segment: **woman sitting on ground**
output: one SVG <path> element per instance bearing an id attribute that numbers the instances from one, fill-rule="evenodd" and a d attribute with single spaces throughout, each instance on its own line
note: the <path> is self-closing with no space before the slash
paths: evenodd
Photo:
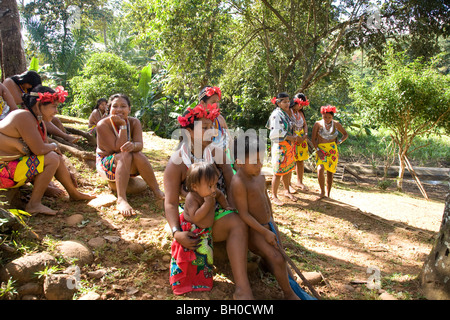
<path id="1" fill-rule="evenodd" d="M 146 156 L 141 152 L 143 148 L 143 139 L 141 123 L 137 118 L 129 117 L 131 110 L 131 104 L 129 99 L 126 95 L 120 94 L 115 94 L 109 98 L 108 105 L 110 112 L 110 116 L 101 120 L 97 126 L 97 171 L 102 178 L 109 181 L 115 181 L 117 192 L 117 207 L 120 213 L 125 217 L 135 215 L 133 209 L 128 202 L 126 192 L 130 176 L 134 176 L 141 175 L 144 180 L 158 199 L 164 199 L 164 194 L 160 189 L 152 167 Z"/>
<path id="2" fill-rule="evenodd" d="M 2 140 L 0 147 L 0 188 L 17 188 L 28 182 L 33 182 L 34 186 L 30 199 L 25 208 L 27 212 L 31 214 L 40 213 L 48 215 L 54 215 L 58 212 L 51 209 L 41 203 L 42 198 L 53 177 L 54 176 L 64 187 L 72 200 L 91 200 L 93 196 L 79 192 L 74 184 L 72 176 L 64 162 L 56 144 L 48 142 L 46 127 L 43 121 L 51 121 L 58 111 L 57 106 L 65 100 L 67 93 L 62 87 L 58 87 L 56 91 L 48 87 L 37 85 L 29 94 L 25 93 L 23 99 L 25 109 L 16 110 L 8 115 L 4 120 L 0 121 L 0 132 Z"/>
<path id="3" fill-rule="evenodd" d="M 97 100 L 96 105 L 89 118 L 89 123 L 88 128 L 89 132 L 92 136 L 96 134 L 96 127 L 98 122 L 104 118 L 108 116 L 108 110 L 107 105 L 108 101 L 104 98 L 101 98 Z"/>
<path id="4" fill-rule="evenodd" d="M 24 108 L 23 94 L 28 93 L 35 87 L 43 84 L 40 75 L 34 71 L 30 70 L 21 74 L 13 76 L 4 80 L 3 84 L 9 91 L 12 95 L 15 102 L 14 106 L 10 106 L 11 110 L 12 111 L 18 108 Z M 46 121 L 44 120 L 49 134 L 60 137 L 69 142 L 74 143 L 78 141 L 81 137 L 72 136 L 67 133 L 64 127 L 61 122 L 57 117 L 53 117 L 52 121 Z"/>

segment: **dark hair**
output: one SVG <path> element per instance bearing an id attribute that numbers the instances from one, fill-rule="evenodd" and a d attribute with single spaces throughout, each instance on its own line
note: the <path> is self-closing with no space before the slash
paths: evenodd
<path id="1" fill-rule="evenodd" d="M 112 104 L 112 103 L 115 99 L 122 98 L 126 101 L 129 107 L 131 107 L 131 103 L 129 97 L 127 95 L 121 94 L 118 93 L 111 96 L 110 97 L 107 104 L 109 109 Z"/>
<path id="2" fill-rule="evenodd" d="M 31 110 L 36 103 L 39 96 L 32 95 L 32 93 L 43 93 L 48 92 L 52 94 L 56 91 L 49 87 L 40 85 L 35 86 L 37 87 L 32 88 L 30 92 L 22 95 L 22 99 L 24 103 L 25 108 L 26 108 L 31 111 L 33 110 Z M 43 105 L 49 104 L 52 102 L 42 102 Z"/>
<path id="3" fill-rule="evenodd" d="M 285 92 L 281 92 L 277 94 L 276 97 L 276 102 L 275 104 L 278 108 L 278 104 L 279 100 L 281 100 L 283 98 L 289 98 L 289 94 L 288 94 Z"/>
<path id="4" fill-rule="evenodd" d="M 37 72 L 30 70 L 21 74 L 12 76 L 9 78 L 11 79 L 19 86 L 23 84 L 30 84 L 33 88 L 37 86 L 42 84 L 42 81 L 40 76 Z M 31 89 L 27 91 L 31 93 Z"/>
<path id="5" fill-rule="evenodd" d="M 186 190 L 190 192 L 192 189 L 193 184 L 199 184 L 203 180 L 210 182 L 219 177 L 219 175 L 216 168 L 214 164 L 205 162 L 199 162 L 197 163 L 193 163 L 189 168 L 187 172 L 187 177 L 185 182 Z"/>
<path id="6" fill-rule="evenodd" d="M 56 93 L 54 92 L 56 91 L 51 88 L 46 86 L 39 85 L 31 89 L 30 93 L 27 93 L 23 94 L 22 98 L 24 103 L 25 108 L 30 111 L 33 116 L 38 120 L 37 116 L 32 109 L 36 104 L 39 97 L 39 96 L 32 95 L 32 93 L 43 93 L 48 92 L 52 94 Z M 42 102 L 41 105 L 46 105 L 51 104 L 51 102 Z M 39 124 L 43 130 L 43 123 Z"/>
<path id="7" fill-rule="evenodd" d="M 96 105 L 94 108 L 94 110 L 99 108 L 99 105 L 104 102 L 108 103 L 108 100 L 104 98 L 101 98 L 97 100 Z"/>
<path id="8" fill-rule="evenodd" d="M 207 85 L 209 86 L 206 86 L 200 90 L 199 97 L 199 102 L 203 101 L 204 102 L 210 98 L 209 96 L 208 98 L 208 96 L 204 94 L 207 88 L 211 88 L 211 86 Z"/>
<path id="9" fill-rule="evenodd" d="M 246 134 L 242 134 L 234 138 L 233 148 L 233 152 L 234 160 L 246 160 L 251 154 L 258 153 L 263 150 L 265 150 L 261 143 L 258 135 L 252 136 Z M 242 153 L 242 142 L 244 147 L 243 154 Z M 244 159 L 240 158 L 244 155 Z"/>
<path id="10" fill-rule="evenodd" d="M 290 104 L 290 108 L 293 108 L 294 107 L 296 103 L 294 101 L 295 99 L 299 99 L 303 101 L 307 101 L 307 100 L 306 96 L 302 93 L 297 93 L 293 98 Z M 304 112 L 303 107 L 300 111 L 302 112 L 304 117 L 306 117 Z"/>

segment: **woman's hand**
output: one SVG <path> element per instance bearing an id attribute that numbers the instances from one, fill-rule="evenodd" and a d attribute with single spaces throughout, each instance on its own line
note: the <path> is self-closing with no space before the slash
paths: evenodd
<path id="1" fill-rule="evenodd" d="M 185 231 L 176 231 L 174 235 L 175 240 L 179 243 L 184 247 L 190 250 L 194 250 L 198 248 L 199 246 L 199 242 L 200 240 L 197 235 L 191 232 Z"/>
<path id="2" fill-rule="evenodd" d="M 117 115 L 110 115 L 111 119 L 114 123 L 115 124 L 119 126 L 121 126 L 126 125 L 126 121 L 121 117 Z"/>
<path id="3" fill-rule="evenodd" d="M 120 149 L 122 153 L 123 152 L 133 152 L 135 148 L 135 144 L 132 142 L 127 141 L 124 145 L 122 145 Z"/>
<path id="4" fill-rule="evenodd" d="M 315 151 L 317 152 L 317 154 L 321 160 L 325 160 L 324 159 L 326 155 L 326 154 L 323 150 L 319 149 Z"/>

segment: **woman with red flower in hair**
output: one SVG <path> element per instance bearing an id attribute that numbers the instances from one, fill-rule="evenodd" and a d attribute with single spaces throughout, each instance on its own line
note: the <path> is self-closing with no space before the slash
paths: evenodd
<path id="1" fill-rule="evenodd" d="M 213 165 L 218 174 L 217 187 L 226 197 L 230 207 L 235 207 L 230 192 L 231 179 L 233 175 L 232 169 L 222 148 L 212 147 L 212 137 L 214 133 L 213 122 L 219 117 L 220 113 L 217 104 L 205 104 L 201 103 L 194 108 L 188 108 L 178 119 L 182 132 L 181 141 L 176 151 L 172 155 L 166 167 L 164 174 L 165 206 L 165 215 L 172 232 L 174 240 L 186 250 L 196 250 L 199 246 L 200 239 L 197 234 L 189 230 L 185 230 L 180 223 L 180 214 L 183 210 L 183 198 L 187 196 L 186 184 L 188 171 L 193 163 L 204 162 Z M 214 221 L 212 227 L 212 242 L 221 242 L 226 241 L 226 248 L 236 286 L 233 298 L 238 299 L 252 299 L 253 296 L 247 274 L 248 228 L 235 211 L 222 209 L 216 202 L 214 209 Z M 199 289 L 193 282 L 190 290 L 180 282 L 174 280 L 184 266 L 178 264 L 176 260 L 172 260 L 171 271 L 172 286 L 180 288 L 174 290 L 180 292 Z"/>
<path id="2" fill-rule="evenodd" d="M 41 200 L 54 176 L 63 185 L 72 200 L 89 200 L 95 197 L 78 191 L 75 179 L 66 166 L 56 143 L 48 143 L 46 123 L 51 120 L 58 113 L 57 106 L 64 101 L 67 93 L 62 86 L 55 89 L 39 85 L 23 95 L 23 101 L 25 109 L 20 109 L 10 113 L 0 123 L 1 142 L 0 147 L 0 188 L 17 188 L 28 182 L 32 182 L 34 186 L 30 199 L 25 208 L 28 213 L 33 214 L 39 213 L 49 215 L 56 215 L 56 211 L 42 204 Z"/>
<path id="3" fill-rule="evenodd" d="M 337 167 L 339 154 L 337 146 L 348 138 L 348 134 L 341 124 L 333 119 L 334 115 L 337 111 L 335 106 L 328 105 L 321 107 L 320 111 L 322 115 L 322 120 L 315 122 L 312 133 L 312 142 L 316 151 L 316 155 L 318 179 L 321 192 L 318 200 L 323 198 L 326 196 L 329 197 L 333 181 L 333 177 Z M 324 172 L 327 171 L 327 192 L 325 196 L 325 182 Z M 341 139 L 337 139 L 340 132 L 342 135 Z"/>
<path id="4" fill-rule="evenodd" d="M 290 100 L 288 94 L 282 92 L 270 100 L 276 107 L 270 116 L 265 128 L 270 129 L 269 137 L 271 141 L 271 151 L 273 175 L 272 184 L 272 202 L 281 207 L 284 203 L 278 196 L 278 189 L 281 180 L 285 188 L 284 195 L 295 202 L 298 199 L 291 193 L 290 186 L 291 172 L 295 169 L 295 144 L 299 141 L 299 137 L 294 132 L 294 127 L 292 119 L 292 113 L 290 107 Z"/>
<path id="5" fill-rule="evenodd" d="M 304 107 L 308 106 L 309 102 L 306 97 L 303 93 L 299 93 L 294 96 L 293 102 L 292 100 L 290 106 L 293 114 L 294 130 L 295 133 L 299 138 L 298 142 L 295 145 L 295 158 L 296 164 L 297 180 L 296 187 L 300 188 L 302 191 L 306 191 L 309 189 L 303 184 L 304 166 L 304 161 L 309 158 L 308 145 L 308 128 L 305 117 L 304 111 Z"/>

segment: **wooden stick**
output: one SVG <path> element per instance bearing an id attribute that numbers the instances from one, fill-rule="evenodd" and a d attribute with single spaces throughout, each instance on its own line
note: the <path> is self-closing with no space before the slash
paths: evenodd
<path id="1" fill-rule="evenodd" d="M 409 170 L 411 174 L 414 178 L 423 196 L 428 200 L 429 200 L 429 198 L 425 190 L 413 168 L 406 156 L 404 156 L 404 159 L 407 165 L 407 169 Z"/>
<path id="2" fill-rule="evenodd" d="M 303 275 L 299 269 L 298 269 L 294 263 L 287 255 L 283 249 L 279 246 L 278 245 L 280 253 L 282 254 L 284 258 L 290 265 L 299 276 L 301 278 L 303 282 L 308 288 L 314 296 L 316 298 L 321 301 L 321 297 L 309 282 Z"/>

